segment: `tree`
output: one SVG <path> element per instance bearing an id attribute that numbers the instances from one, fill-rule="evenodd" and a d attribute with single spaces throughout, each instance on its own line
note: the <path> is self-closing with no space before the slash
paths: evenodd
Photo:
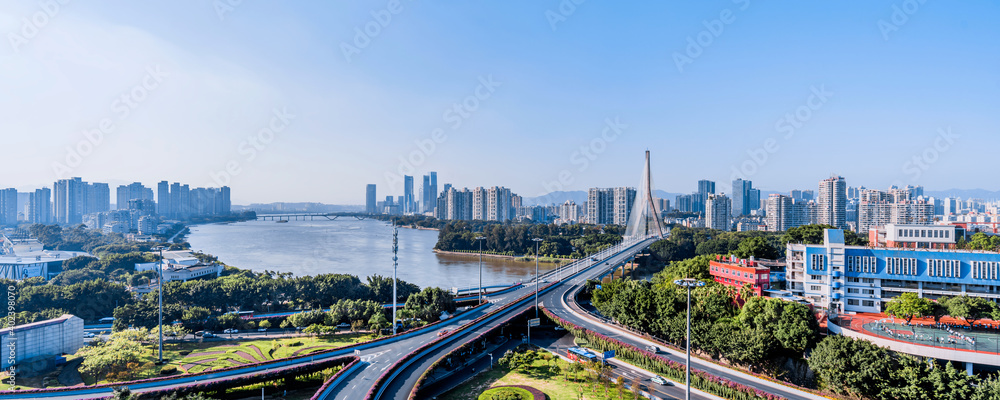
<path id="1" fill-rule="evenodd" d="M 971 326 L 978 320 L 991 316 L 996 306 L 992 303 L 983 298 L 965 295 L 949 298 L 945 304 L 949 315 L 955 318 L 960 318 L 964 320 Z"/>
<path id="2" fill-rule="evenodd" d="M 931 300 L 919 297 L 916 293 L 906 292 L 901 295 L 891 300 L 886 304 L 885 313 L 893 317 L 905 319 L 908 326 L 913 318 L 921 318 L 931 315 L 933 311 L 933 305 Z"/>
<path id="3" fill-rule="evenodd" d="M 377 336 L 381 336 L 382 329 L 392 327 L 388 320 L 383 313 L 377 313 L 369 319 L 368 324 L 371 330 L 375 332 Z"/>
<path id="4" fill-rule="evenodd" d="M 756 236 L 742 241 L 734 253 L 737 257 L 745 259 L 752 257 L 759 259 L 777 259 L 781 257 L 781 253 L 768 242 L 764 237 Z"/>
<path id="5" fill-rule="evenodd" d="M 892 359 L 888 351 L 864 340 L 857 340 L 840 335 L 829 336 L 820 342 L 812 352 L 808 360 L 808 365 L 815 373 L 818 380 L 822 386 L 836 393 L 867 397 L 874 397 L 890 386 L 886 372 L 893 370 Z"/>
<path id="6" fill-rule="evenodd" d="M 456 308 L 453 294 L 440 288 L 426 288 L 420 292 L 411 294 L 405 304 L 405 308 L 411 311 L 415 317 L 431 322 L 437 321 L 443 312 L 453 313 Z"/>
<path id="7" fill-rule="evenodd" d="M 261 328 L 265 329 L 269 329 L 271 326 L 271 322 L 267 320 L 263 320 L 257 325 Z"/>
<path id="8" fill-rule="evenodd" d="M 326 315 L 323 311 L 315 310 L 293 314 L 287 317 L 289 324 L 297 328 L 302 328 L 316 324 L 324 324 L 326 319 Z"/>
<path id="9" fill-rule="evenodd" d="M 384 304 L 391 304 L 392 298 L 393 281 L 391 277 L 385 277 L 375 274 L 367 277 L 367 284 L 370 289 L 371 295 L 371 300 Z M 407 299 L 410 294 L 420 292 L 419 286 L 404 281 L 396 278 L 397 299 Z"/>
<path id="10" fill-rule="evenodd" d="M 927 378 L 933 389 L 930 397 L 935 399 L 952 400 L 962 400 L 969 399 L 975 390 L 972 385 L 978 381 L 975 377 L 967 375 L 964 371 L 956 369 L 950 361 L 946 363 L 944 368 L 935 368 L 930 370 Z"/>

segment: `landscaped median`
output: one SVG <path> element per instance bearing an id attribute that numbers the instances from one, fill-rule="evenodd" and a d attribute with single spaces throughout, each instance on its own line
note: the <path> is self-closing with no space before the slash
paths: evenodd
<path id="1" fill-rule="evenodd" d="M 419 399 L 418 394 L 430 376 L 440 365 L 444 360 L 453 354 L 470 349 L 474 344 L 487 337 L 494 334 L 501 329 L 507 324 L 514 320 L 522 317 L 533 310 L 533 307 L 513 316 L 495 326 L 491 329 L 479 335 L 475 338 L 467 342 L 461 346 L 443 355 L 432 364 L 428 369 L 424 371 L 411 391 L 408 400 L 414 400 Z M 544 394 L 541 398 L 544 399 Z"/>
<path id="2" fill-rule="evenodd" d="M 509 308 L 534 295 L 534 292 L 523 296 L 513 301 L 507 305 L 496 309 L 452 331 L 425 344 L 405 355 L 385 370 L 374 383 L 365 396 L 365 400 L 374 400 L 379 393 L 380 389 L 386 382 L 391 374 L 398 368 L 406 363 L 418 354 L 458 333 L 469 329 L 476 324 L 489 318 Z M 540 289 L 539 292 L 544 291 L 560 282 L 553 282 Z"/>
<path id="3" fill-rule="evenodd" d="M 216 392 L 261 382 L 268 382 L 291 377 L 308 374 L 339 366 L 342 368 L 331 379 L 335 379 L 339 374 L 345 372 L 349 367 L 361 361 L 356 355 L 312 362 L 274 370 L 266 370 L 251 375 L 230 377 L 206 382 L 193 382 L 185 386 L 156 390 L 133 394 L 135 400 L 158 399 L 169 394 L 174 394 L 181 398 L 187 394 Z"/>
<path id="4" fill-rule="evenodd" d="M 527 400 L 546 400 L 546 395 L 542 392 L 534 388 L 526 386 L 515 385 L 513 386 L 500 386 L 491 388 L 484 392 L 479 398 L 481 400 L 489 400 L 497 396 L 496 398 L 510 398 L 502 396 L 509 394 L 516 394 L 521 398 Z"/>
<path id="5" fill-rule="evenodd" d="M 583 338 L 589 342 L 590 346 L 602 351 L 614 350 L 616 358 L 634 365 L 640 368 L 680 381 L 685 381 L 685 366 L 634 346 L 578 326 L 555 315 L 543 307 L 542 312 L 550 319 L 579 338 Z M 709 393 L 729 399 L 738 400 L 779 400 L 784 398 L 766 392 L 697 370 L 692 369 L 691 378 L 691 386 Z"/>

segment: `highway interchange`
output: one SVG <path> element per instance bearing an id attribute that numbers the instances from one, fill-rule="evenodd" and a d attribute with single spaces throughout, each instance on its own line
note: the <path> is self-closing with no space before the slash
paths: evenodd
<path id="1" fill-rule="evenodd" d="M 379 377 L 397 360 L 426 344 L 437 339 L 441 330 L 455 330 L 499 308 L 510 306 L 471 327 L 447 336 L 392 372 L 376 398 L 406 400 L 419 377 L 434 361 L 501 322 L 530 308 L 535 302 L 533 295 L 518 301 L 521 297 L 534 293 L 535 287 L 532 282 L 491 299 L 489 305 L 478 307 L 431 327 L 402 335 L 396 338 L 317 354 L 305 359 L 281 361 L 263 366 L 253 366 L 192 377 L 182 375 L 172 379 L 129 385 L 134 393 L 182 386 L 194 381 L 202 382 L 252 374 L 313 361 L 352 355 L 359 356 L 363 362 L 361 366 L 347 375 L 343 381 L 326 391 L 324 399 L 363 399 Z M 594 256 L 600 261 L 581 260 L 545 274 L 540 278 L 542 291 L 538 297 L 539 305 L 568 321 L 641 348 L 653 343 L 587 314 L 572 299 L 572 294 L 590 278 L 602 276 L 610 269 L 623 263 L 657 240 L 651 239 L 623 243 Z M 693 358 L 694 367 L 742 384 L 750 386 L 793 400 L 816 400 L 824 398 L 704 361 Z M 82 399 L 108 397 L 112 392 L 112 388 L 81 388 L 81 389 L 51 392 L 0 394 L 0 399 L 28 398 L 61 399 Z M 645 377 L 643 385 L 654 389 L 658 398 L 681 397 L 678 387 L 664 387 L 648 383 L 649 376 L 631 368 L 616 368 L 625 375 Z M 674 361 L 683 363 L 683 353 L 669 351 L 664 355 Z"/>

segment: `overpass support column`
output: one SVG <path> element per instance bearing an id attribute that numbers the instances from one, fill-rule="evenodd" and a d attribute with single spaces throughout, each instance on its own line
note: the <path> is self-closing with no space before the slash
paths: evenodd
<path id="1" fill-rule="evenodd" d="M 973 371 L 974 363 L 970 362 L 966 362 L 966 371 L 969 376 L 971 376 L 973 375 Z"/>

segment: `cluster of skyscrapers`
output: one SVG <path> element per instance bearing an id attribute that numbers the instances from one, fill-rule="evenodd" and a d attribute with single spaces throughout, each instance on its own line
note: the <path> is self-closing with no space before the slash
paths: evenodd
<path id="1" fill-rule="evenodd" d="M 84 224 L 91 228 L 122 232 L 137 231 L 141 227 L 156 226 L 156 217 L 176 219 L 227 214 L 231 211 L 230 188 L 225 186 L 220 188 L 194 188 L 176 183 L 160 182 L 157 189 L 157 200 L 154 200 L 154 191 L 138 182 L 116 187 L 116 207 L 112 210 L 110 186 L 106 183 L 89 183 L 77 177 L 55 181 L 51 189 L 44 187 L 28 193 L 19 193 L 14 188 L 0 189 L 0 225 L 13 226 L 21 222 L 70 225 Z M 138 221 L 143 217 L 151 217 L 143 224 Z"/>
<path id="2" fill-rule="evenodd" d="M 418 191 L 418 196 L 414 196 L 414 176 L 404 175 L 404 192 L 402 196 L 386 195 L 384 201 L 379 201 L 377 195 L 377 189 L 375 184 L 368 184 L 366 188 L 366 200 L 365 213 L 370 214 L 406 215 L 433 213 L 437 206 L 438 189 L 437 172 L 431 172 L 423 176 L 422 184 Z"/>

